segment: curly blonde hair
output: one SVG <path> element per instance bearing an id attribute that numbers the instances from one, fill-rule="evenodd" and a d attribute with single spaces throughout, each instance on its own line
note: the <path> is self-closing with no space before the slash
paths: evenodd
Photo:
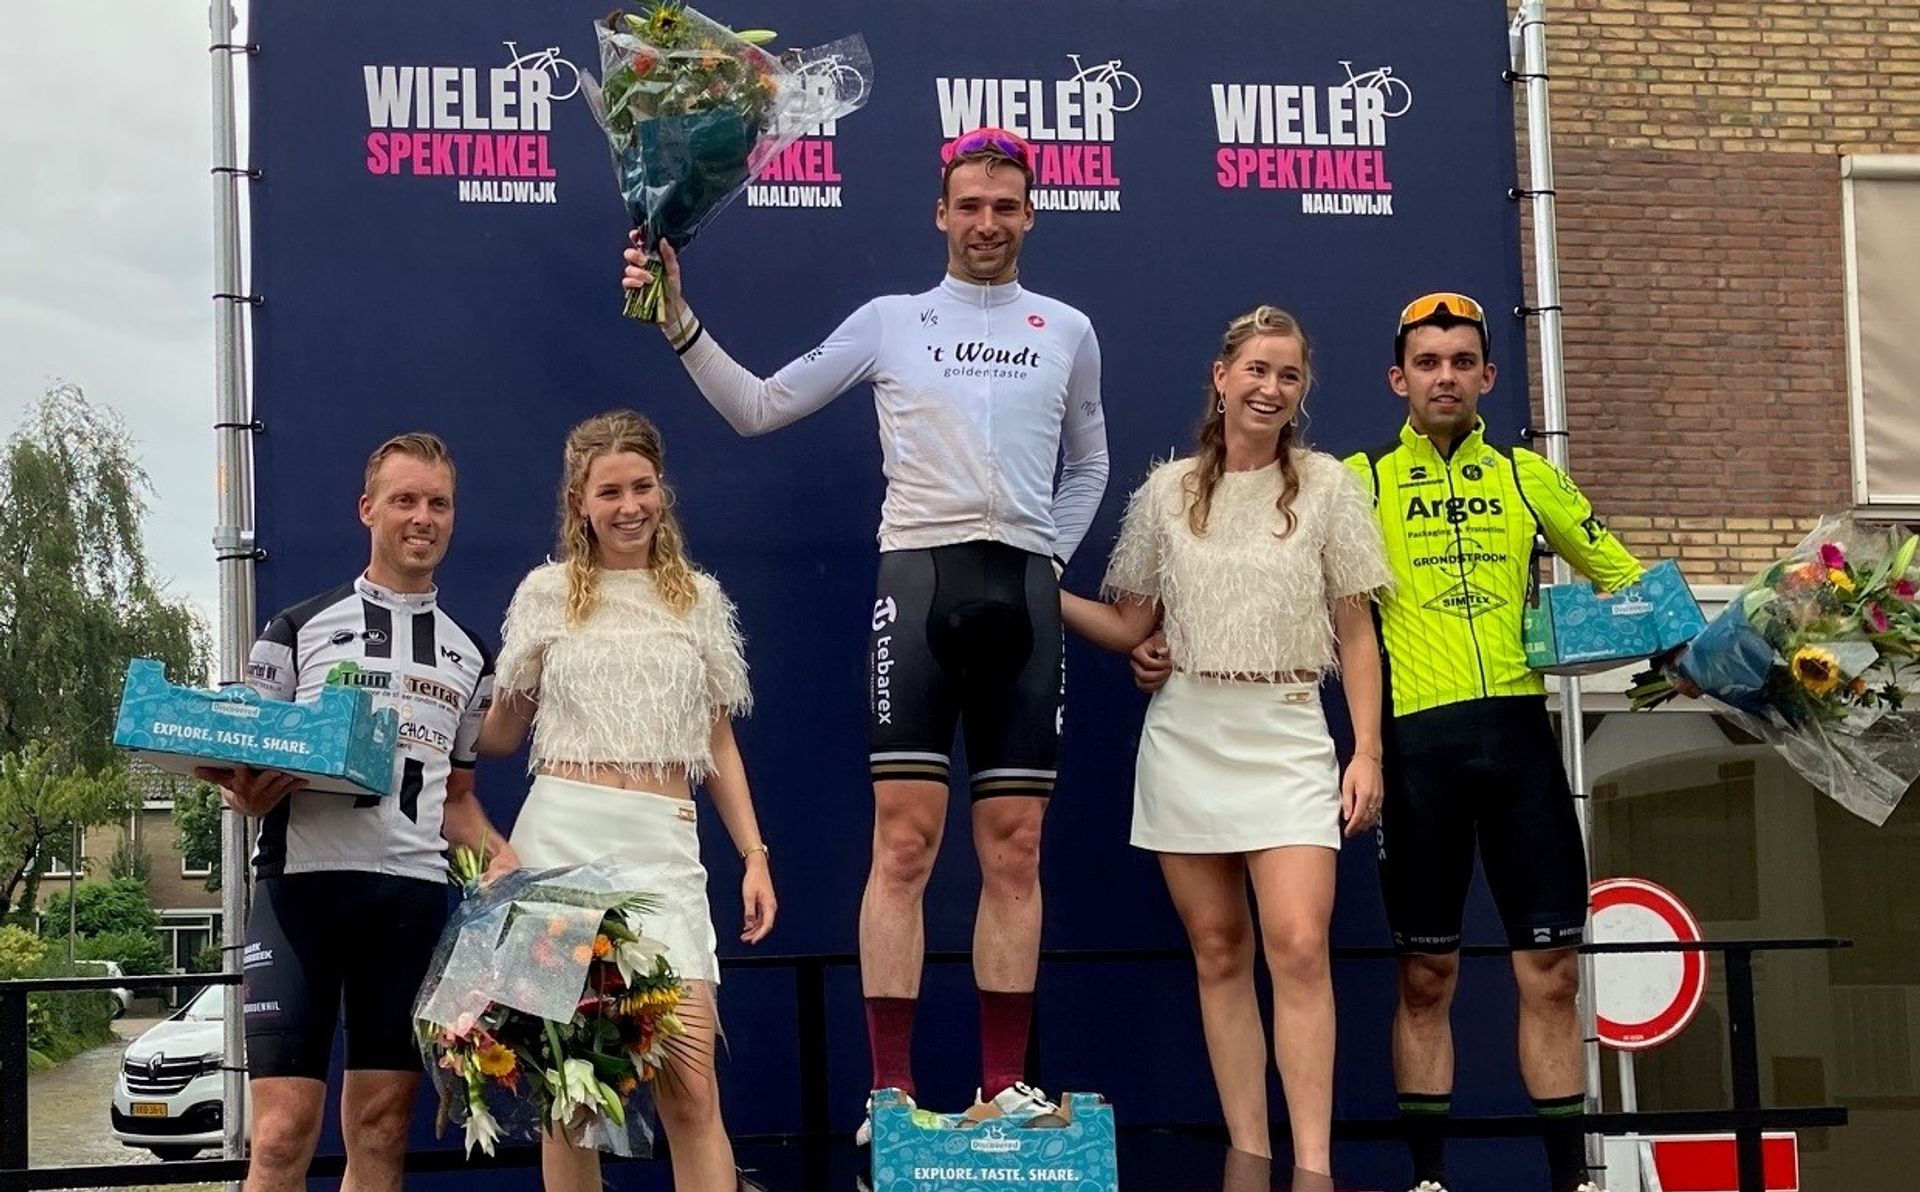
<path id="1" fill-rule="evenodd" d="M 1189 525 L 1195 536 L 1205 536 L 1214 492 L 1225 470 L 1224 396 L 1209 383 L 1205 413 L 1197 433 L 1196 464 L 1182 481 L 1187 496 Z M 1227 327 L 1217 361 L 1229 366 L 1247 343 L 1258 336 L 1283 336 L 1296 338 L 1301 345 L 1307 392 L 1312 388 L 1311 342 L 1296 317 L 1277 307 L 1264 304 L 1235 318 Z M 1292 448 L 1305 445 L 1297 426 L 1297 415 L 1280 433 L 1277 456 L 1285 483 L 1275 506 L 1285 520 L 1280 538 L 1292 533 L 1298 519 L 1292 508 L 1299 491 L 1299 478 Z"/>
<path id="2" fill-rule="evenodd" d="M 567 435 L 560 499 L 559 551 L 567 576 L 567 622 L 571 627 L 587 620 L 599 605 L 599 565 L 593 528 L 581 511 L 591 464 L 608 454 L 635 453 L 650 461 L 661 476 L 663 508 L 653 541 L 651 575 L 662 600 L 681 615 L 692 609 L 697 597 L 693 568 L 685 552 L 684 534 L 673 512 L 673 496 L 664 479 L 664 451 L 659 431 L 648 419 L 630 410 L 620 409 L 600 414 L 575 425 Z"/>

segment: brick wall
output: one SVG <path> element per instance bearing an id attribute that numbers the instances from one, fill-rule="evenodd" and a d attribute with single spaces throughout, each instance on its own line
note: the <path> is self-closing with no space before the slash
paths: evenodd
<path id="1" fill-rule="evenodd" d="M 178 832 L 167 809 L 150 809 L 139 812 L 138 840 L 151 862 L 147 889 L 157 909 L 166 910 L 199 909 L 218 910 L 221 904 L 221 894 L 204 889 L 204 877 L 182 877 Z M 117 847 L 128 834 L 125 823 L 112 823 L 87 829 L 82 849 L 89 864 L 83 882 L 102 882 L 110 880 L 110 863 Z M 43 886 L 42 901 L 67 885 L 65 879 L 49 879 Z"/>
<path id="2" fill-rule="evenodd" d="M 1819 514 L 1847 507 L 1850 489 L 1839 154 L 1920 151 L 1920 5 L 1668 0 L 1556 0 L 1548 9 L 1571 450 L 1575 471 L 1609 520 L 1641 554 L 1678 557 L 1696 582 L 1738 582 L 1801 536 Z"/>
<path id="3" fill-rule="evenodd" d="M 1857 4 L 1748 0 L 1551 0 L 1548 33 L 1556 95 L 1555 136 L 1559 145 L 1593 148 L 1841 153 L 1882 151 L 1920 144 L 1920 9 L 1909 0 Z"/>
<path id="4" fill-rule="evenodd" d="M 219 909 L 221 897 L 218 892 L 205 890 L 205 877 L 184 877 L 181 872 L 182 863 L 179 845 L 179 835 L 168 811 L 143 811 L 141 829 L 142 843 L 153 859 L 148 888 L 156 907 L 169 910 L 188 909 Z"/>
<path id="5" fill-rule="evenodd" d="M 1698 583 L 1739 582 L 1798 543 L 1812 528 L 1815 518 L 1693 517 L 1633 514 L 1612 516 L 1607 519 L 1617 535 L 1645 560 L 1658 557 L 1678 560 L 1688 576 Z"/>
<path id="6" fill-rule="evenodd" d="M 1816 155 L 1578 149 L 1557 154 L 1569 416 L 1574 462 L 1598 504 L 1644 554 L 1677 555 L 1698 582 L 1728 582 L 1742 578 L 1813 515 L 1848 504 L 1850 476 L 1839 189 L 1834 158 Z M 1725 527 L 1715 534 L 1712 523 L 1730 517 L 1757 524 Z"/>

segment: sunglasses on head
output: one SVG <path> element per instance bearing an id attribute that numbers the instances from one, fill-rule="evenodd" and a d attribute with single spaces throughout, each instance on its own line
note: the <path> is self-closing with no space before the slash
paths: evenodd
<path id="1" fill-rule="evenodd" d="M 1405 331 L 1415 325 L 1442 314 L 1476 323 L 1484 330 L 1488 325 L 1483 307 L 1476 301 L 1465 295 L 1454 292 L 1436 292 L 1417 298 L 1403 309 L 1399 317 L 1398 330 Z"/>
<path id="2" fill-rule="evenodd" d="M 977 153 L 988 152 L 1004 156 L 1031 170 L 1032 166 L 1032 148 L 1026 140 L 1006 130 L 993 127 L 982 127 L 963 134 L 953 140 L 949 147 L 948 160 Z"/>

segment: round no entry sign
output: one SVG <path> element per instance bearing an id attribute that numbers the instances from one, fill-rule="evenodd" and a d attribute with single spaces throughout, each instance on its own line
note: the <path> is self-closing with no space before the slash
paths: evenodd
<path id="1" fill-rule="evenodd" d="M 1706 984 L 1706 957 L 1696 952 L 1605 954 L 1594 956 L 1596 1017 L 1600 1041 L 1617 1050 L 1637 1051 L 1653 1048 L 1674 1038 L 1688 1025 L 1702 1002 Z M 1596 883 L 1591 890 L 1594 942 L 1699 941 L 1702 937 L 1697 920 L 1675 895 L 1655 883 L 1635 878 L 1613 878 Z"/>

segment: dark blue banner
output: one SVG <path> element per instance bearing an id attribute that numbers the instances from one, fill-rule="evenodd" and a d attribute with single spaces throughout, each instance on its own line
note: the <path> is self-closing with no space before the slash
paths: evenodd
<path id="1" fill-rule="evenodd" d="M 660 424 L 693 555 L 739 602 L 758 704 L 740 732 L 782 899 L 772 952 L 850 953 L 872 832 L 862 688 L 882 476 L 871 399 L 863 389 L 773 436 L 739 439 L 699 397 L 658 332 L 620 317 L 619 256 L 627 230 L 605 143 L 578 90 L 607 1 L 336 2 L 323 8 L 255 5 L 252 118 L 255 332 L 262 615 L 341 581 L 365 564 L 366 535 L 353 513 L 365 453 L 388 434 L 421 427 L 445 436 L 459 460 L 458 527 L 440 587 L 453 613 L 491 635 L 515 583 L 552 549 L 563 434 L 572 421 L 612 406 L 636 407 Z M 1293 310 L 1316 341 L 1310 441 L 1338 453 L 1386 441 L 1404 412 L 1385 380 L 1397 310 L 1421 291 L 1459 288 L 1506 312 L 1522 300 L 1504 4 L 1363 0 L 1335 5 L 1175 0 L 978 0 L 959 7 L 886 0 L 783 0 L 709 11 L 734 26 L 773 26 L 793 46 L 864 33 L 877 76 L 867 108 L 804 138 L 684 253 L 688 294 L 721 344 L 763 376 L 803 352 L 868 297 L 932 287 L 946 252 L 933 223 L 942 142 L 983 122 L 1025 133 L 1039 148 L 1038 217 L 1022 260 L 1022 283 L 1085 310 L 1102 341 L 1112 474 L 1102 514 L 1064 581 L 1083 593 L 1097 586 L 1125 499 L 1156 460 L 1188 450 L 1206 398 L 1207 369 L 1227 319 L 1263 301 Z M 1126 846 L 1133 756 L 1143 705 L 1120 660 L 1071 642 L 1062 778 L 1045 828 L 1046 947 L 1185 947 L 1153 859 Z M 1104 1090 L 1127 1121 L 1218 1121 L 1187 965 L 1065 966 L 1042 971 L 1039 1028 L 1046 1086 Z M 732 1057 L 723 1074 L 730 1129 L 758 1133 L 800 1129 L 793 981 L 775 971 L 729 978 L 724 1007 Z M 1391 965 L 1340 965 L 1342 1116 L 1391 1114 Z M 969 1102 L 978 1076 L 970 973 L 956 966 L 928 972 L 919 1032 L 922 1093 L 941 1107 Z M 1525 1105 L 1513 1067 L 1509 1012 L 1462 1017 L 1462 1111 Z M 977 884 L 962 793 L 926 906 L 930 948 L 968 948 Z M 829 983 L 832 1126 L 852 1129 L 868 1077 L 856 977 L 847 969 Z M 1385 943 L 1371 847 L 1343 854 L 1335 943 Z M 1499 439 L 1513 442 L 1525 420 L 1525 340 L 1516 318 L 1494 328 L 1503 383 L 1485 409 Z M 738 934 L 737 864 L 717 833 L 708 849 L 720 939 Z M 517 763 L 482 768 L 483 797 L 504 826 L 526 788 Z M 1502 967 L 1470 968 L 1463 996 L 1511 1004 Z M 1497 939 L 1486 899 L 1477 896 L 1474 939 Z"/>

